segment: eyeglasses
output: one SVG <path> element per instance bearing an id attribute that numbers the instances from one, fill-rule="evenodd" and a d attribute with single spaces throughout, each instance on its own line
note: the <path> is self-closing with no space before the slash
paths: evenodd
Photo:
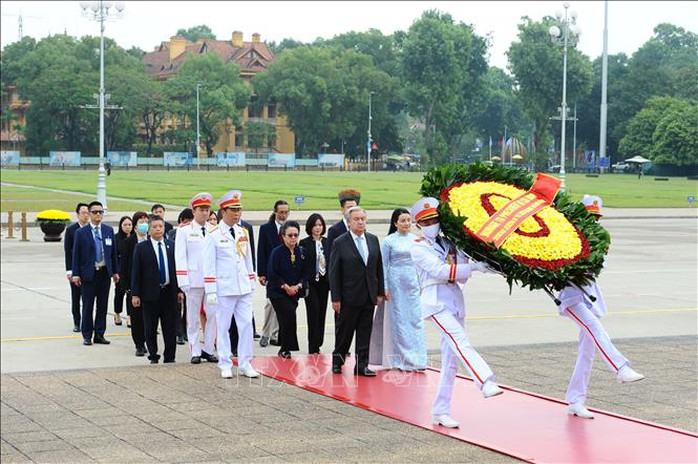
<path id="1" fill-rule="evenodd" d="M 92 214 L 101 215 L 105 214 L 103 210 L 94 210 L 89 212 Z"/>
<path id="2" fill-rule="evenodd" d="M 290 234 L 286 234 L 286 237 L 293 238 L 297 237 L 300 235 L 297 233 L 292 233 Z"/>

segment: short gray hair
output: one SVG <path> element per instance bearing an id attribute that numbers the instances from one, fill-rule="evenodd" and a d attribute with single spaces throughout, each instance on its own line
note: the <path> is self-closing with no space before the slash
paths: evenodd
<path id="1" fill-rule="evenodd" d="M 350 207 L 346 212 L 344 216 L 347 221 L 349 221 L 352 213 L 358 211 L 366 213 L 366 210 L 361 207 L 357 205 L 357 206 Z"/>

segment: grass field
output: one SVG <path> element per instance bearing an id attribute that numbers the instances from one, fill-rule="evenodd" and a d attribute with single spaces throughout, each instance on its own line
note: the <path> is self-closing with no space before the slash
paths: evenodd
<path id="1" fill-rule="evenodd" d="M 115 171 L 107 180 L 109 209 L 113 211 L 131 211 L 154 202 L 184 206 L 195 192 L 208 190 L 216 199 L 229 188 L 243 191 L 243 202 L 247 210 L 268 210 L 278 198 L 284 198 L 292 204 L 296 196 L 305 196 L 304 210 L 334 210 L 338 207 L 336 193 L 345 188 L 353 188 L 362 192 L 362 205 L 369 209 L 391 209 L 398 206 L 411 206 L 418 198 L 422 174 L 382 172 L 375 173 L 283 172 L 234 172 Z M 567 175 L 567 189 L 577 200 L 585 193 L 599 194 L 607 207 L 667 208 L 688 207 L 687 196 L 698 194 L 698 181 L 672 177 L 669 181 L 655 181 L 652 176 L 639 180 L 632 174 L 603 175 L 596 178 L 589 178 L 582 174 Z M 83 192 L 84 196 L 2 185 L 0 210 L 33 211 L 54 208 L 72 211 L 75 201 L 94 198 L 96 187 L 96 171 L 20 171 L 2 170 L 0 178 L 3 183 L 8 183 L 78 192 Z M 125 200 L 114 200 L 112 196 Z"/>

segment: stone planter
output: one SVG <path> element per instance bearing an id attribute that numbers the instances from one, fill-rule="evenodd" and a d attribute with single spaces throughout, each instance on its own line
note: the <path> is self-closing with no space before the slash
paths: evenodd
<path id="1" fill-rule="evenodd" d="M 66 224 L 62 222 L 52 222 L 40 221 L 40 227 L 44 235 L 44 242 L 60 242 L 62 239 L 61 233 L 66 229 Z"/>

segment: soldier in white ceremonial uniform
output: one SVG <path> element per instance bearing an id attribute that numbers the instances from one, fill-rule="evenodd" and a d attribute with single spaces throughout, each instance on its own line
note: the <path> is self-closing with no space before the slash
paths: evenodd
<path id="1" fill-rule="evenodd" d="M 458 362 L 462 363 L 486 399 L 504 393 L 494 382 L 495 377 L 491 369 L 470 343 L 465 328 L 465 306 L 463 294 L 464 285 L 474 271 L 487 272 L 488 268 L 484 263 L 470 262 L 467 256 L 440 233 L 440 226 L 437 208 L 439 203 L 435 198 L 427 197 L 417 201 L 411 210 L 412 219 L 424 235 L 416 240 L 410 251 L 419 279 L 421 290 L 421 309 L 423 318 L 431 320 L 442 333 L 441 350 L 442 364 L 438 392 L 432 406 L 433 424 L 453 428 L 459 427 L 459 423 L 452 418 L 450 412 L 451 400 Z"/>
<path id="2" fill-rule="evenodd" d="M 218 362 L 222 378 L 232 378 L 232 353 L 230 345 L 229 329 L 234 316 L 239 336 L 237 349 L 238 357 L 238 372 L 246 377 L 254 378 L 259 376 L 250 363 L 253 356 L 252 299 L 256 278 L 252 258 L 252 251 L 246 229 L 239 225 L 242 208 L 240 191 L 232 190 L 222 196 L 218 203 L 222 218 L 217 227 L 207 235 L 204 243 L 203 258 L 204 282 L 207 305 L 216 306 Z"/>
<path id="3" fill-rule="evenodd" d="M 557 296 L 561 303 L 558 307 L 559 315 L 569 317 L 580 328 L 578 355 L 574 370 L 568 386 L 565 399 L 569 403 L 568 414 L 583 418 L 592 419 L 593 415 L 584 405 L 591 374 L 591 369 L 597 347 L 604 361 L 620 383 L 627 383 L 642 380 L 644 376 L 634 371 L 630 366 L 630 362 L 616 348 L 600 322 L 600 318 L 608 312 L 600 287 L 594 282 L 584 287 L 570 286 L 563 289 Z M 598 220 L 602 214 L 602 200 L 599 196 L 584 195 L 582 202 L 590 213 Z"/>
<path id="4" fill-rule="evenodd" d="M 187 336 L 189 343 L 191 355 L 191 363 L 199 364 L 202 358 L 210 362 L 217 362 L 218 358 L 215 354 L 216 322 L 216 308 L 204 304 L 204 279 L 202 255 L 205 238 L 207 234 L 207 221 L 213 199 L 212 195 L 204 191 L 194 196 L 189 203 L 194 213 L 194 220 L 185 226 L 179 227 L 175 241 L 175 256 L 177 280 L 180 288 L 186 295 L 187 309 Z M 202 305 L 206 314 L 207 322 L 204 333 L 204 347 L 203 352 L 199 341 L 200 317 L 200 312 Z"/>

